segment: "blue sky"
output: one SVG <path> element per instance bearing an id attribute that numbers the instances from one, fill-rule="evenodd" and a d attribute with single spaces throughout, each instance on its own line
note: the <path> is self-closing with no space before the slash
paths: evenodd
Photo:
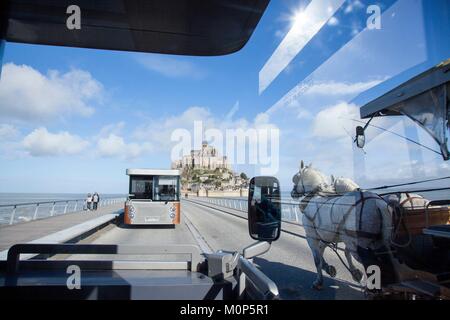
<path id="1" fill-rule="evenodd" d="M 445 6 L 445 0 L 435 0 L 436 6 L 431 11 L 427 1 L 413 0 L 364 1 L 360 0 L 293 1 L 272 1 L 249 42 L 239 53 L 220 57 L 186 57 L 6 43 L 0 87 L 0 192 L 84 192 L 96 190 L 103 193 L 127 192 L 126 167 L 169 167 L 171 148 L 170 134 L 177 128 L 192 130 L 194 120 L 201 120 L 210 128 L 226 129 L 267 127 L 280 129 L 279 177 L 287 187 L 301 159 L 312 163 L 326 173 L 351 177 L 365 187 L 381 183 L 450 174 L 450 167 L 436 155 L 372 129 L 368 131 L 371 141 L 363 152 L 353 148 L 350 136 L 357 124 L 348 119 L 359 118 L 358 107 L 370 98 L 385 92 L 397 82 L 406 80 L 410 75 L 427 69 L 450 56 L 448 28 L 430 28 L 429 21 L 445 20 L 440 24 L 449 26 L 438 6 Z M 437 148 L 426 134 L 405 119 L 377 119 L 377 124 L 406 135 L 412 135 L 425 144 Z M 366 28 L 367 6 L 377 4 L 382 9 L 381 30 L 370 30 Z M 259 166 L 246 164 L 236 167 L 237 171 L 244 170 L 250 175 L 259 174 Z M 280 59 L 287 66 L 275 70 Z M 301 12 L 313 12 L 316 16 L 302 16 Z M 327 18 L 317 25 L 321 14 Z M 307 28 L 318 29 L 308 35 Z M 438 44 L 431 50 L 430 43 Z"/>

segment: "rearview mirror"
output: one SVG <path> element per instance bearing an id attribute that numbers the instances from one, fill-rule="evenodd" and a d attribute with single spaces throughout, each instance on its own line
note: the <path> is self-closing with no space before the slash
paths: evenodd
<path id="1" fill-rule="evenodd" d="M 261 241 L 274 241 L 279 238 L 281 229 L 281 212 L 280 191 L 280 187 L 278 179 L 274 177 L 253 177 L 250 182 L 248 200 L 248 218 L 249 234 L 253 239 Z"/>
<path id="2" fill-rule="evenodd" d="M 359 126 L 356 129 L 356 143 L 358 148 L 364 148 L 365 144 L 365 131 L 363 127 Z"/>

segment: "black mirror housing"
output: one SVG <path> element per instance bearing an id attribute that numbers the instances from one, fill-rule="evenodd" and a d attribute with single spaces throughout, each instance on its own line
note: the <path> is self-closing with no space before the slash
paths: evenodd
<path id="1" fill-rule="evenodd" d="M 356 137 L 355 141 L 358 148 L 364 148 L 365 144 L 365 130 L 363 127 L 359 126 L 356 129 Z"/>
<path id="2" fill-rule="evenodd" d="M 281 208 L 280 185 L 278 179 L 274 177 L 265 176 L 261 177 L 255 177 L 251 179 L 249 188 L 248 203 L 248 219 L 249 233 L 252 239 L 262 241 L 275 241 L 279 238 L 281 230 Z"/>

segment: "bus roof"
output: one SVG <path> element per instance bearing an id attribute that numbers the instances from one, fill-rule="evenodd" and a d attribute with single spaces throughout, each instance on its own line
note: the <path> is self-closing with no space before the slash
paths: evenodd
<path id="1" fill-rule="evenodd" d="M 158 169 L 157 169 L 127 169 L 126 172 L 127 175 L 153 175 L 172 176 L 179 176 L 180 174 L 179 170 Z"/>

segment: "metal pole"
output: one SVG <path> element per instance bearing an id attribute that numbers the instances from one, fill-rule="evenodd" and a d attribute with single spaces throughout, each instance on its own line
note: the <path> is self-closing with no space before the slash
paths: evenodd
<path id="1" fill-rule="evenodd" d="M 63 214 L 66 214 L 68 205 L 68 201 L 66 201 L 66 203 Z"/>
<path id="2" fill-rule="evenodd" d="M 77 206 L 78 201 L 76 199 L 75 204 L 73 211 L 74 212 L 76 212 Z"/>
<path id="3" fill-rule="evenodd" d="M 33 216 L 33 220 L 36 220 L 38 212 L 39 207 L 39 203 L 37 203 L 36 206 L 35 211 Z"/>
<path id="4" fill-rule="evenodd" d="M 245 295 L 246 281 L 246 277 L 244 272 L 243 272 L 239 267 L 237 271 L 238 279 L 238 298 L 239 300 L 243 299 Z"/>
<path id="5" fill-rule="evenodd" d="M 12 225 L 13 224 L 16 211 L 16 207 L 18 206 L 14 205 L 13 210 L 11 214 L 10 223 L 8 224 Z"/>
<path id="6" fill-rule="evenodd" d="M 50 214 L 52 217 L 54 215 L 54 211 L 56 203 L 57 202 L 53 202 L 52 208 Z"/>

